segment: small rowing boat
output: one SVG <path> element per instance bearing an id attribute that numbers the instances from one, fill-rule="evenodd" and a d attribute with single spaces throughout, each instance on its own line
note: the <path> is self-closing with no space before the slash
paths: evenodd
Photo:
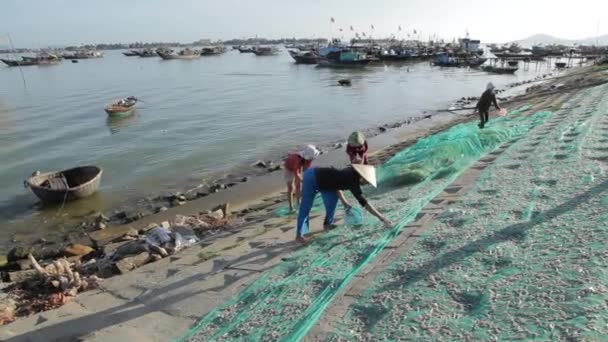
<path id="1" fill-rule="evenodd" d="M 102 169 L 96 166 L 84 166 L 57 172 L 36 173 L 24 181 L 24 186 L 30 188 L 33 193 L 44 203 L 59 203 L 88 197 L 97 191 L 100 183 L 102 173 Z"/>
<path id="2" fill-rule="evenodd" d="M 119 116 L 124 116 L 132 114 L 134 112 L 136 103 L 137 103 L 138 99 L 130 95 L 129 97 L 122 99 L 116 101 L 106 106 L 104 109 L 108 115 L 112 117 Z"/>

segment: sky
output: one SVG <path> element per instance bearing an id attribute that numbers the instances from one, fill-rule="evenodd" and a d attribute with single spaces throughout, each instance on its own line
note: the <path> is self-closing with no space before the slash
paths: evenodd
<path id="1" fill-rule="evenodd" d="M 237 0 L 2 0 L 0 7 L 0 37 L 9 33 L 16 47 L 38 47 L 136 41 L 152 42 L 165 41 L 191 42 L 202 38 L 227 39 L 259 36 L 270 38 L 295 37 L 303 38 L 322 37 L 340 37 L 349 39 L 357 32 L 371 33 L 374 37 L 386 37 L 392 34 L 404 39 L 415 30 L 423 40 L 433 34 L 450 41 L 469 32 L 471 37 L 487 42 L 501 43 L 525 38 L 538 32 L 569 39 L 586 38 L 608 33 L 608 22 L 599 20 L 608 13 L 608 0 L 579 0 L 575 1 L 551 0 L 512 0 L 499 2 L 486 0 Z M 331 24 L 330 17 L 335 17 L 335 23 Z"/>

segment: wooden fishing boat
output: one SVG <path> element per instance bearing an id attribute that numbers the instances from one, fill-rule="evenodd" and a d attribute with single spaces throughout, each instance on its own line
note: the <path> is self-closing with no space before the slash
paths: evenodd
<path id="1" fill-rule="evenodd" d="M 320 50 L 320 54 L 319 67 L 351 68 L 356 67 L 363 67 L 370 63 L 373 59 L 368 58 L 367 54 L 346 48 L 327 47 Z"/>
<path id="2" fill-rule="evenodd" d="M 237 50 L 241 53 L 253 53 L 255 52 L 255 48 L 251 47 L 238 47 Z"/>
<path id="3" fill-rule="evenodd" d="M 294 59 L 297 64 L 318 64 L 320 59 L 319 55 L 313 51 L 300 51 L 290 50 L 289 52 L 290 56 Z"/>
<path id="4" fill-rule="evenodd" d="M 38 60 L 14 60 L 4 59 L 0 59 L 5 64 L 10 67 L 23 66 L 27 66 L 38 65 L 40 64 Z"/>
<path id="5" fill-rule="evenodd" d="M 34 194 L 44 203 L 61 203 L 87 197 L 91 195 L 97 191 L 99 186 L 102 174 L 102 169 L 96 166 L 83 166 L 58 172 L 38 173 L 33 175 L 24 182 L 24 186 L 29 187 Z"/>
<path id="6" fill-rule="evenodd" d="M 481 67 L 482 70 L 490 73 L 503 74 L 513 74 L 520 68 L 509 66 L 505 67 L 501 67 L 488 65 L 485 65 Z"/>
<path id="7" fill-rule="evenodd" d="M 107 114 L 112 117 L 131 115 L 135 110 L 138 99 L 132 96 L 126 98 L 118 100 L 106 106 L 104 109 Z"/>
<path id="8" fill-rule="evenodd" d="M 187 48 L 177 53 L 165 51 L 157 51 L 157 53 L 162 59 L 167 60 L 177 59 L 188 60 L 194 59 L 200 57 L 200 52 L 196 51 Z"/>
<path id="9" fill-rule="evenodd" d="M 200 54 L 202 56 L 209 56 L 218 55 L 222 54 L 226 52 L 226 48 L 223 46 L 217 46 L 213 47 L 203 47 Z"/>
<path id="10" fill-rule="evenodd" d="M 151 49 L 146 49 L 136 52 L 138 56 L 144 58 L 153 57 L 157 57 L 159 56 L 158 51 Z"/>
<path id="11" fill-rule="evenodd" d="M 261 46 L 256 48 L 255 48 L 253 52 L 256 56 L 268 56 L 275 55 L 278 53 L 278 49 L 276 47 L 272 46 L 266 47 Z"/>
<path id="12" fill-rule="evenodd" d="M 136 51 L 130 50 L 132 51 L 123 52 L 123 55 L 128 57 L 137 56 L 140 54 Z"/>

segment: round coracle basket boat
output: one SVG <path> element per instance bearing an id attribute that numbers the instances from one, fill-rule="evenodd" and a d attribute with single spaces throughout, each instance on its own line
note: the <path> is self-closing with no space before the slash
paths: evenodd
<path id="1" fill-rule="evenodd" d="M 62 171 L 42 173 L 33 175 L 23 183 L 25 186 L 30 188 L 35 195 L 39 197 L 42 202 L 47 203 L 61 203 L 87 197 L 93 194 L 98 190 L 103 170 L 96 166 L 82 166 Z"/>

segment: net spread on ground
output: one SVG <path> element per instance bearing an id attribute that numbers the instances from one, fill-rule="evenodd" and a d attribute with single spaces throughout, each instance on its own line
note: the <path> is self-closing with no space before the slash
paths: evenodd
<path id="1" fill-rule="evenodd" d="M 475 122 L 457 125 L 446 131 L 424 138 L 396 155 L 378 169 L 380 189 L 366 191 L 370 200 L 396 224 L 388 231 L 371 215 L 364 216 L 362 225 L 342 227 L 316 237 L 310 244 L 262 275 L 245 289 L 201 319 L 181 340 L 300 340 L 314 326 L 332 301 L 363 267 L 367 264 L 415 218 L 425 206 L 474 163 L 502 145 L 503 151 L 491 165 L 482 171 L 473 190 L 448 209 L 359 296 L 328 340 L 370 340 L 453 339 L 490 340 L 587 338 L 593 340 L 607 334 L 606 271 L 608 232 L 606 228 L 608 185 L 604 170 L 608 161 L 608 149 L 607 86 L 600 86 L 580 92 L 555 113 L 549 111 L 529 112 L 529 105 L 513 111 L 504 117 L 492 119 L 486 129 L 480 130 Z"/>

